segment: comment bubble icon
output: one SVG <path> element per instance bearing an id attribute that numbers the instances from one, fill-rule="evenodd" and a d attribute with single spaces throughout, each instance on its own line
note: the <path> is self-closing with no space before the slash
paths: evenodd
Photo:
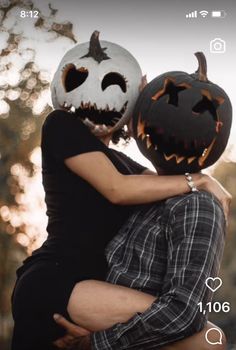
<path id="1" fill-rule="evenodd" d="M 205 334 L 205 338 L 207 342 L 211 345 L 217 345 L 222 344 L 222 337 L 223 337 L 222 333 L 219 328 L 217 328 L 213 327 L 213 328 L 208 329 L 206 333 Z"/>

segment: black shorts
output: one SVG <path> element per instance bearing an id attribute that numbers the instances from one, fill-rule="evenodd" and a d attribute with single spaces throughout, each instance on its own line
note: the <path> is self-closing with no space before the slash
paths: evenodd
<path id="1" fill-rule="evenodd" d="M 44 261 L 38 261 L 28 266 L 22 266 L 18 271 L 18 276 L 12 298 L 12 311 L 15 324 L 14 327 L 12 343 L 12 350 L 46 350 L 57 349 L 51 343 L 56 339 L 64 335 L 65 331 L 57 325 L 53 318 L 53 313 L 59 313 L 68 318 L 67 307 L 72 290 L 76 283 L 84 279 L 77 272 L 78 268 L 72 264 L 66 264 L 57 260 Z"/>

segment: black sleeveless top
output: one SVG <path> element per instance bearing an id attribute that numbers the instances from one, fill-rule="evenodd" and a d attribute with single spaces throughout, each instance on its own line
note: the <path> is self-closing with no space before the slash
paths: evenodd
<path id="1" fill-rule="evenodd" d="M 42 156 L 43 184 L 45 191 L 45 198 L 47 206 L 48 224 L 47 228 L 48 237 L 41 248 L 37 249 L 27 261 L 32 261 L 32 259 L 56 257 L 64 260 L 77 262 L 78 266 L 83 265 L 84 274 L 94 274 L 94 270 L 103 272 L 106 265 L 104 251 L 107 244 L 114 236 L 134 208 L 133 206 L 124 206 L 112 204 L 87 182 L 71 171 L 64 163 L 64 159 L 87 152 L 99 151 L 104 153 L 111 161 L 121 174 L 139 174 L 146 169 L 122 153 L 109 148 L 93 135 L 87 127 L 74 114 L 59 110 L 55 110 L 45 120 L 42 131 Z"/>

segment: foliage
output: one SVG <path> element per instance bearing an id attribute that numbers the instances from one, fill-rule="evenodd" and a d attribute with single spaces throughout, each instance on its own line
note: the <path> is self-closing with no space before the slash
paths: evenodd
<path id="1" fill-rule="evenodd" d="M 1 43 L 6 37 L 5 44 L 1 52 L 0 63 L 0 179 L 0 307 L 0 348 L 4 350 L 8 341 L 12 325 L 10 306 L 10 298 L 15 278 L 15 271 L 20 262 L 26 257 L 28 248 L 32 246 L 36 238 L 34 234 L 28 235 L 30 231 L 23 219 L 25 210 L 24 193 L 27 189 L 27 183 L 21 179 L 30 178 L 35 175 L 37 168 L 31 158 L 32 152 L 40 143 L 40 131 L 44 119 L 51 109 L 47 104 L 42 105 L 49 88 L 49 81 L 47 72 L 42 72 L 34 62 L 35 52 L 29 47 L 25 48 L 20 44 L 27 36 L 27 32 L 18 32 L 13 25 L 9 30 L 9 20 L 17 9 L 31 10 L 33 6 L 32 1 L 10 1 L 6 0 L 1 2 L 0 18 L 1 30 Z M 72 30 L 73 26 L 70 22 L 60 23 L 53 21 L 57 11 L 49 5 L 49 15 L 40 17 L 34 24 L 35 28 L 39 31 L 54 33 L 55 37 L 64 37 L 76 43 Z"/>

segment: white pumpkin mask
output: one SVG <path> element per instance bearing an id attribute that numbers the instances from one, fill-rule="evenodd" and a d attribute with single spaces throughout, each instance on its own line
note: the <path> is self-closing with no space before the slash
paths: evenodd
<path id="1" fill-rule="evenodd" d="M 99 41 L 99 32 L 95 31 L 92 35 L 90 41 L 77 45 L 66 53 L 62 59 L 52 81 L 51 87 L 53 107 L 57 109 L 64 109 L 77 114 L 84 122 L 88 126 L 102 130 L 100 134 L 105 135 L 119 129 L 128 122 L 131 116 L 134 105 L 139 94 L 139 89 L 142 78 L 141 68 L 135 58 L 125 49 L 117 44 L 106 41 Z"/>

